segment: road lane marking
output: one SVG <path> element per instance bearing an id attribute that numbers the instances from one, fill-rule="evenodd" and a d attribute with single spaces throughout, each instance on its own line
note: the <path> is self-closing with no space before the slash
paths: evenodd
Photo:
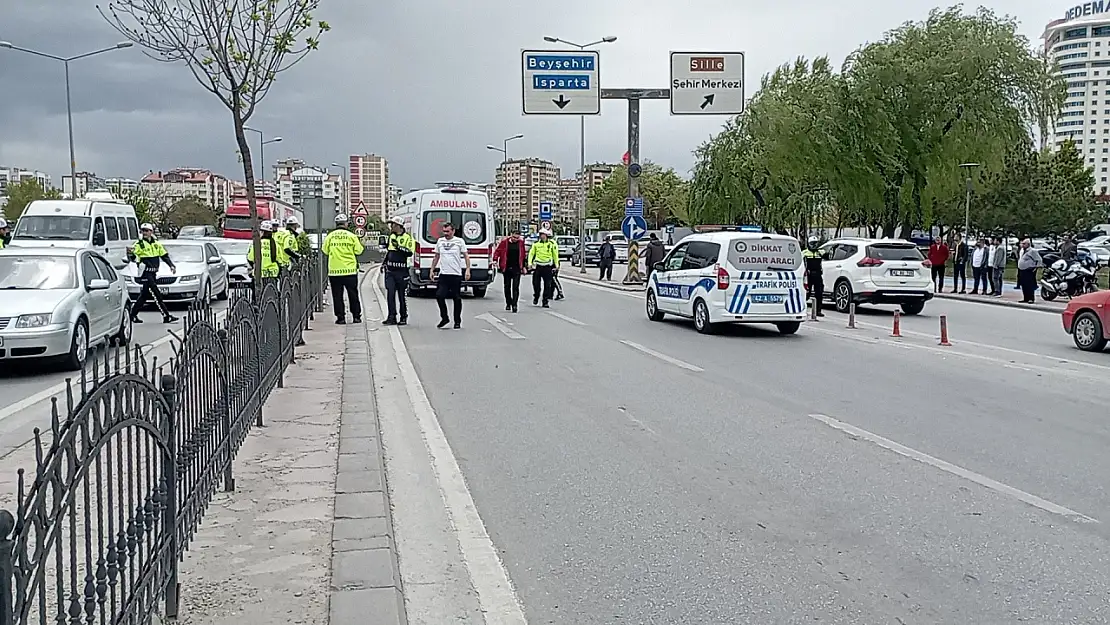
<path id="1" fill-rule="evenodd" d="M 586 326 L 585 323 L 571 317 L 552 311 L 546 311 L 548 315 L 552 316 L 577 326 Z"/>
<path id="2" fill-rule="evenodd" d="M 14 415 L 48 400 L 53 397 L 62 393 L 66 390 L 66 382 L 62 381 L 39 392 L 7 405 L 0 409 L 0 422 Z M 151 352 L 174 339 L 171 334 L 147 344 L 135 344 L 144 348 L 143 353 L 146 357 Z M 216 313 L 217 320 L 222 319 L 226 314 L 226 308 Z M 74 371 L 71 376 L 75 381 L 80 377 L 80 371 Z M 102 362 L 103 355 L 98 348 L 95 352 Z M 115 360 L 113 356 L 110 361 L 114 364 Z M 122 355 L 119 362 L 124 363 Z M 91 360 L 87 365 L 91 365 Z"/>
<path id="3" fill-rule="evenodd" d="M 645 423 L 633 415 L 623 406 L 618 406 L 617 410 L 621 413 L 633 424 L 643 430 L 652 435 L 657 435 L 657 432 Z"/>
<path id="4" fill-rule="evenodd" d="M 621 339 L 621 343 L 636 350 L 678 367 L 695 372 L 705 372 L 702 368 L 659 352 L 637 343 Z"/>
<path id="5" fill-rule="evenodd" d="M 504 321 L 487 312 L 477 316 L 474 318 L 488 322 L 492 326 L 508 338 L 516 340 L 526 339 L 526 337 L 508 326 Z"/>
<path id="6" fill-rule="evenodd" d="M 400 372 L 420 428 L 442 498 L 458 541 L 459 548 L 479 604 L 487 623 L 494 625 L 528 625 L 523 609 L 507 571 L 479 514 L 460 467 L 413 364 L 399 329 L 394 326 L 388 329 Z M 383 316 L 386 312 L 385 299 L 376 281 L 370 281 Z"/>
<path id="7" fill-rule="evenodd" d="M 1098 524 L 1098 520 L 1032 494 L 1002 483 L 972 471 L 900 444 L 881 436 L 823 414 L 809 414 L 810 417 L 831 427 L 913 460 L 975 483 L 994 491 L 1050 513 L 1062 516 L 1077 522 Z"/>

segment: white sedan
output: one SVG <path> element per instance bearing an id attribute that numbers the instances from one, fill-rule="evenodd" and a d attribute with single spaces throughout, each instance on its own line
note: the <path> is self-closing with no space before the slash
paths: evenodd
<path id="1" fill-rule="evenodd" d="M 163 241 L 163 245 L 176 267 L 176 274 L 163 262 L 160 267 L 157 276 L 157 284 L 166 301 L 194 300 L 198 302 L 209 302 L 214 297 L 221 300 L 227 299 L 229 292 L 229 267 L 227 262 L 212 243 L 203 241 L 179 240 Z M 122 271 L 132 300 L 136 298 L 141 290 L 141 285 L 135 281 L 140 270 L 137 263 L 131 263 Z"/>

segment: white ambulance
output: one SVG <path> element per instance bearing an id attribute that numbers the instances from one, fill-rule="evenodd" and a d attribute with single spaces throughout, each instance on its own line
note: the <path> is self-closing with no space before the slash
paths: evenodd
<path id="1" fill-rule="evenodd" d="M 773 323 L 782 334 L 795 334 L 806 317 L 806 298 L 803 281 L 802 249 L 794 237 L 751 231 L 751 227 L 708 227 L 682 239 L 664 259 L 654 267 L 646 289 L 646 313 L 652 321 L 662 321 L 667 314 L 693 319 L 695 328 L 702 333 L 711 333 L 718 323 Z M 705 233 L 708 228 L 718 229 Z"/>
<path id="2" fill-rule="evenodd" d="M 464 288 L 469 288 L 475 297 L 484 297 L 495 273 L 491 268 L 491 259 L 495 244 L 493 209 L 486 193 L 464 183 L 457 183 L 437 188 L 412 191 L 402 196 L 398 208 L 389 216 L 402 218 L 406 229 L 415 239 L 417 247 L 413 265 L 410 269 L 410 293 L 415 294 L 436 287 L 430 275 L 435 243 L 442 234 L 443 225 L 450 223 L 455 227 L 455 236 L 463 239 L 467 246 L 471 264 L 471 279 L 463 283 Z"/>

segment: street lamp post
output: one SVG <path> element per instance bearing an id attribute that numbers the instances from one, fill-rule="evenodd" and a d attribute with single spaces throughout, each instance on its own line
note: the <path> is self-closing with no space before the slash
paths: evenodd
<path id="1" fill-rule="evenodd" d="M 581 183 L 579 187 L 580 202 L 579 211 L 580 274 L 586 274 L 585 257 L 585 225 L 586 205 L 585 142 L 585 115 L 580 115 L 580 163 L 579 176 L 581 176 Z M 586 44 L 579 44 L 558 37 L 544 36 L 544 41 L 552 43 L 560 43 L 584 50 L 598 45 L 617 41 L 617 36 L 606 36 L 599 40 Z"/>
<path id="2" fill-rule="evenodd" d="M 503 158 L 502 165 L 508 161 L 508 145 L 510 141 L 520 139 L 525 136 L 522 134 L 517 134 L 503 139 L 503 140 L 501 149 L 493 145 L 486 145 L 487 149 L 501 153 Z M 506 218 L 502 216 L 502 228 L 503 232 L 507 232 L 508 227 Z M 498 198 L 498 201 L 503 204 L 505 198 Z M 500 210 L 504 211 L 504 205 L 502 205 Z"/>
<path id="3" fill-rule="evenodd" d="M 71 199 L 76 199 L 76 168 L 71 97 L 69 63 L 81 59 L 116 50 L 130 48 L 134 44 L 130 42 L 120 42 L 113 46 L 70 57 L 62 57 L 17 46 L 7 41 L 0 41 L 0 47 L 62 62 L 65 70 L 65 81 L 67 116 L 71 180 Z"/>
<path id="4" fill-rule="evenodd" d="M 971 171 L 981 165 L 973 162 L 967 162 L 959 165 L 959 167 L 965 170 L 966 177 L 965 225 L 963 239 L 968 241 L 970 230 L 970 205 L 972 185 Z"/>
<path id="5" fill-rule="evenodd" d="M 273 138 L 265 141 L 263 132 L 259 130 L 250 127 L 244 126 L 244 130 L 258 133 L 260 141 L 260 165 L 261 181 L 263 184 L 263 191 L 265 191 L 264 185 L 266 176 L 265 173 L 265 168 L 264 147 L 266 144 L 282 142 L 283 138 L 279 136 Z"/>

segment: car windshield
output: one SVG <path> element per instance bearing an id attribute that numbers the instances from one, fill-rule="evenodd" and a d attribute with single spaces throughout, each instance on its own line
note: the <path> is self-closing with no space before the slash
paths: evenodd
<path id="1" fill-rule="evenodd" d="M 0 290 L 7 289 L 47 290 L 60 289 L 73 289 L 76 285 L 75 258 L 68 256 L 0 256 Z"/>
<path id="2" fill-rule="evenodd" d="M 922 261 L 924 258 L 919 249 L 911 244 L 875 244 L 868 247 L 868 257 L 886 261 Z"/>
<path id="3" fill-rule="evenodd" d="M 204 251 L 202 246 L 196 245 L 181 245 L 163 244 L 171 259 L 177 263 L 186 262 L 197 263 L 201 263 L 205 262 Z"/>
<path id="4" fill-rule="evenodd" d="M 248 241 L 226 240 L 214 243 L 219 252 L 226 257 L 244 256 L 252 243 Z"/>
<path id="5" fill-rule="evenodd" d="M 18 239 L 87 241 L 90 237 L 91 218 L 82 216 L 46 215 L 20 216 L 13 236 Z"/>

